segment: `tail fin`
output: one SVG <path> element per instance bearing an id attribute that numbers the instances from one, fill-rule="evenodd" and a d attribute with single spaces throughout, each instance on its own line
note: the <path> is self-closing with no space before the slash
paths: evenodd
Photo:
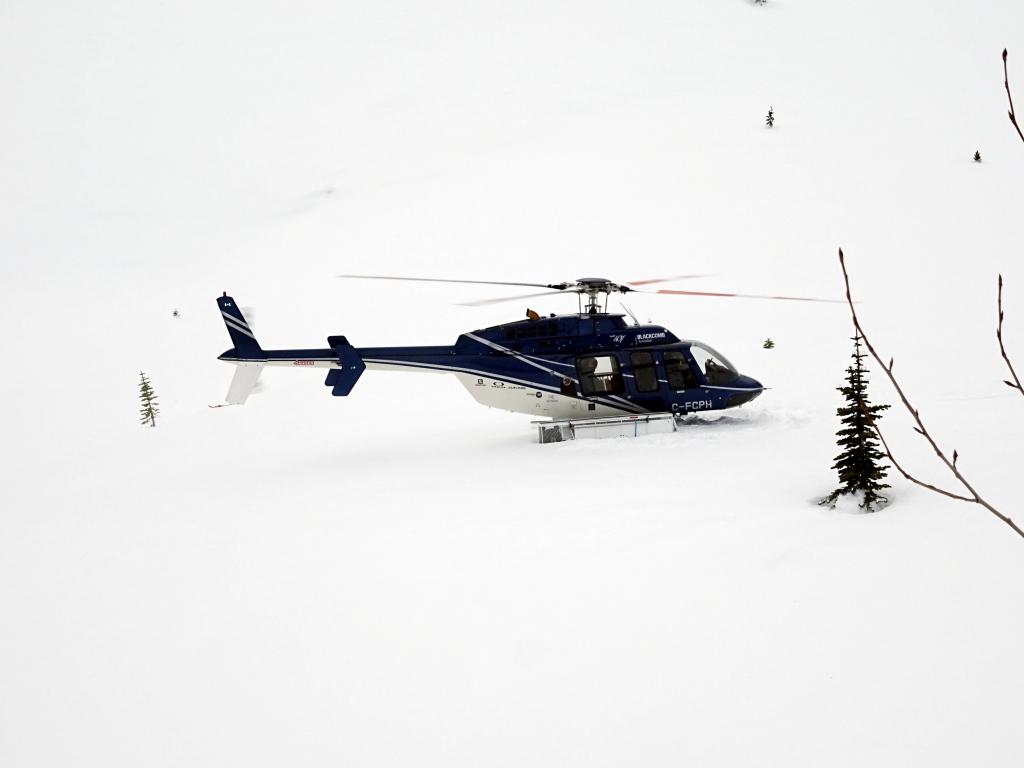
<path id="1" fill-rule="evenodd" d="M 225 293 L 216 300 L 232 342 L 237 357 L 260 359 L 265 358 L 263 351 L 256 339 L 248 323 L 233 298 Z"/>

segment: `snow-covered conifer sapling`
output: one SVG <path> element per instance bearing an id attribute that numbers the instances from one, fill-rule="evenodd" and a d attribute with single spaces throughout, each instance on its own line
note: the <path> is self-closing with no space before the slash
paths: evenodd
<path id="1" fill-rule="evenodd" d="M 847 370 L 846 386 L 836 388 L 844 395 L 845 405 L 837 409 L 842 425 L 837 434 L 837 443 L 843 450 L 836 458 L 832 468 L 837 470 L 840 486 L 820 502 L 833 506 L 840 495 L 858 494 L 862 497 L 859 506 L 867 511 L 874 511 L 888 500 L 878 492 L 890 486 L 883 482 L 889 469 L 880 462 L 885 456 L 879 449 L 874 425 L 888 405 L 873 405 L 869 402 L 867 390 L 868 381 L 863 361 L 866 355 L 861 351 L 861 340 L 859 334 L 854 337 L 853 363 Z"/>
<path id="2" fill-rule="evenodd" d="M 157 403 L 158 399 L 152 386 L 150 381 L 144 372 L 140 371 L 140 421 L 143 426 L 148 425 L 152 427 L 156 427 L 156 417 L 159 413 L 159 409 Z"/>

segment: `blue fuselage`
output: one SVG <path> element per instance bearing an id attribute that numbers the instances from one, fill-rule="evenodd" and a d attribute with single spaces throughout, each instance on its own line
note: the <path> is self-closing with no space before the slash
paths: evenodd
<path id="1" fill-rule="evenodd" d="M 325 382 L 336 396 L 348 395 L 365 368 L 453 373 L 481 404 L 534 415 L 567 418 L 629 413 L 709 411 L 738 406 L 758 396 L 764 389 L 758 381 L 737 372 L 720 354 L 699 342 L 681 340 L 660 325 L 629 325 L 620 314 L 554 316 L 499 325 L 460 335 L 454 345 L 422 347 L 352 347 L 344 336 L 329 336 L 329 348 L 317 349 L 227 351 L 220 359 L 240 363 L 330 368 Z"/>

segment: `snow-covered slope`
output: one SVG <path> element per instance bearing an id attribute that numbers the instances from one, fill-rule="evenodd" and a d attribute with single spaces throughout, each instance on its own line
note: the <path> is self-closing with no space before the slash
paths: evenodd
<path id="1" fill-rule="evenodd" d="M 843 306 L 635 297 L 630 307 L 683 336 L 708 341 L 773 390 L 744 409 L 704 419 L 671 436 L 536 446 L 526 417 L 480 409 L 452 377 L 366 373 L 349 399 L 331 398 L 318 372 L 268 371 L 264 391 L 243 407 L 218 409 L 232 370 L 214 358 L 230 345 L 213 300 L 223 289 L 257 310 L 257 332 L 265 346 L 317 346 L 337 332 L 359 345 L 451 343 L 459 332 L 521 317 L 523 306 L 458 307 L 455 302 L 501 294 L 501 288 L 359 284 L 332 279 L 343 271 L 542 281 L 601 275 L 620 280 L 702 272 L 693 289 L 840 296 L 836 247 L 845 248 L 864 320 L 937 434 L 996 505 L 1016 513 L 1024 405 L 1006 386 L 994 337 L 996 272 L 1007 277 L 1007 342 L 1024 366 L 1024 270 L 1020 265 L 1024 148 L 1006 121 L 1000 54 L 1004 45 L 1024 100 L 1024 8 L 1018 3 L 736 0 L 626 3 L 14 2 L 0 6 L 0 318 L 6 331 L 2 382 L 4 500 L 0 520 L 0 756 L 2 765 L 523 765 L 1020 766 L 1024 544 L 984 511 L 938 498 L 895 478 L 890 508 L 872 516 L 815 505 L 833 486 L 835 414 L 852 331 Z M 929 479 L 946 481 L 896 409 L 884 420 L 907 463 Z M 138 370 L 150 374 L 163 410 L 155 431 L 136 424 Z M 572 298 L 556 298 L 539 311 L 571 310 Z M 894 399 L 875 373 L 874 399 Z"/>

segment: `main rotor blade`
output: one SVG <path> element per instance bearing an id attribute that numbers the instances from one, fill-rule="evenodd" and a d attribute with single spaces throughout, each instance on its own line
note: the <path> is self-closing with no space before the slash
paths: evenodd
<path id="1" fill-rule="evenodd" d="M 651 279 L 627 281 L 625 284 L 631 286 L 638 286 L 671 281 L 676 280 L 694 279 L 708 277 L 708 275 L 698 274 L 692 274 L 688 275 L 680 275 L 669 277 Z"/>
<path id="2" fill-rule="evenodd" d="M 547 284 L 543 284 L 519 282 L 488 281 L 478 280 L 445 279 L 412 277 L 371 275 L 341 274 L 343 275 L 336 275 L 337 278 L 352 279 L 364 279 L 425 282 L 469 284 L 477 284 L 550 288 L 557 287 Z"/>
<path id="3" fill-rule="evenodd" d="M 747 294 L 720 292 L 690 291 L 684 290 L 662 289 L 644 293 L 675 295 L 741 298 L 778 300 L 801 301 L 829 303 L 844 303 L 844 300 L 838 300 L 818 298 L 782 296 Z"/>
<path id="4" fill-rule="evenodd" d="M 565 295 L 558 291 L 546 291 L 543 292 L 489 299 L 478 300 L 469 302 L 461 302 L 457 304 L 460 306 L 481 306 L 529 298 L 544 296 L 559 295 Z"/>

